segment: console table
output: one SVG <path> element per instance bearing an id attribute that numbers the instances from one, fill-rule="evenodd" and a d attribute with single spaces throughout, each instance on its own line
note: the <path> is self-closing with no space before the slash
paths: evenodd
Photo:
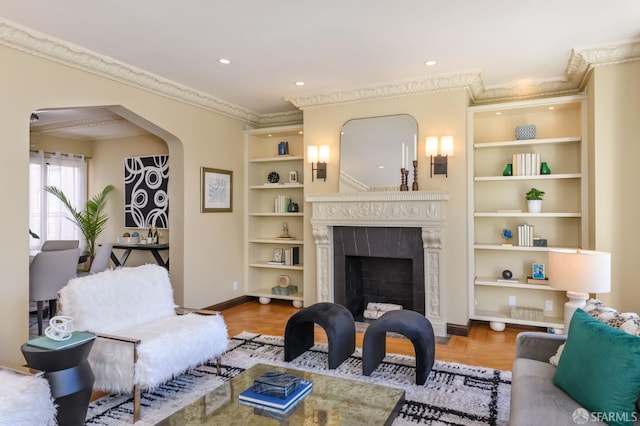
<path id="1" fill-rule="evenodd" d="M 124 250 L 123 255 L 119 258 L 112 252 L 110 256 L 116 267 L 120 266 L 124 266 L 129 256 L 133 250 L 150 251 L 157 263 L 159 265 L 169 269 L 169 256 L 165 261 L 160 254 L 160 251 L 169 251 L 169 243 L 164 244 L 114 244 L 112 249 L 120 249 Z"/>

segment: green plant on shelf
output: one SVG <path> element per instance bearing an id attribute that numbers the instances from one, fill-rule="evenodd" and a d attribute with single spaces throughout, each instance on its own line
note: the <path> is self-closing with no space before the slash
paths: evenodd
<path id="1" fill-rule="evenodd" d="M 542 200 L 545 193 L 544 191 L 541 191 L 535 188 L 532 188 L 525 194 L 526 200 Z"/>

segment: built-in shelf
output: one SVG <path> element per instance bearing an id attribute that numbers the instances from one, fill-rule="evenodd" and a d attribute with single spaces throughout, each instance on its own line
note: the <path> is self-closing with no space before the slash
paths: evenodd
<path id="1" fill-rule="evenodd" d="M 478 182 L 487 181 L 506 181 L 537 180 L 569 179 L 580 179 L 583 175 L 580 173 L 566 173 L 562 174 L 534 175 L 501 176 L 482 176 L 474 177 L 474 181 Z"/>
<path id="2" fill-rule="evenodd" d="M 247 295 L 255 297 L 275 298 L 282 300 L 300 301 L 301 303 L 303 300 L 303 293 L 299 292 L 293 293 L 289 295 L 285 295 L 273 294 L 270 289 L 266 288 L 261 288 L 263 289 L 259 289 L 248 291 Z"/>
<path id="3" fill-rule="evenodd" d="M 562 327 L 566 293 L 552 288 L 545 284 L 529 284 L 525 278 L 532 275 L 533 264 L 548 265 L 548 251 L 555 249 L 578 249 L 588 244 L 588 123 L 587 97 L 578 95 L 474 106 L 468 109 L 467 139 L 469 143 L 468 181 L 469 191 L 468 206 L 469 232 L 473 237 L 469 245 L 468 304 L 471 319 L 541 327 Z M 533 153 L 552 170 L 550 174 L 536 174 L 539 170 L 531 170 L 531 175 L 502 176 L 508 164 L 513 164 L 518 155 Z M 557 245 L 549 247 L 503 245 L 504 242 L 518 243 L 518 233 L 513 232 L 514 239 L 500 239 L 500 229 L 514 229 L 524 223 L 532 226 L 534 237 Z M 532 187 L 545 192 L 542 213 L 531 213 L 527 211 L 525 195 Z M 543 309 L 546 317 L 541 321 L 511 318 L 511 305 L 524 308 Z M 526 124 L 536 125 L 538 139 L 513 140 L 517 126 Z M 512 272 L 512 276 L 521 278 L 516 282 L 507 282 L 497 279 L 505 269 Z M 553 271 L 545 270 L 550 277 Z"/>
<path id="4" fill-rule="evenodd" d="M 289 155 L 285 155 L 281 156 L 267 157 L 258 158 L 254 158 L 249 160 L 250 163 L 273 162 L 286 161 L 302 161 L 303 157 L 301 156 Z"/>
<path id="5" fill-rule="evenodd" d="M 303 240 L 294 239 L 274 238 L 253 238 L 249 240 L 251 243 L 272 244 L 281 244 L 300 245 L 305 244 Z"/>
<path id="6" fill-rule="evenodd" d="M 511 288 L 518 288 L 534 290 L 538 290 L 559 291 L 559 290 L 553 288 L 548 285 L 540 284 L 530 284 L 522 282 L 506 282 L 498 281 L 494 279 L 486 277 L 478 277 L 475 281 L 475 285 L 488 286 L 502 287 Z"/>
<path id="7" fill-rule="evenodd" d="M 577 136 L 573 137 L 555 138 L 536 139 L 516 140 L 476 143 L 473 145 L 475 149 L 505 147 L 526 147 L 539 145 L 572 143 L 581 142 L 582 138 Z"/>
<path id="8" fill-rule="evenodd" d="M 292 213 L 286 212 L 279 213 L 267 212 L 256 212 L 252 213 L 249 213 L 249 216 L 262 217 L 303 217 L 304 214 L 301 212 L 290 212 Z"/>
<path id="9" fill-rule="evenodd" d="M 511 217 L 515 218 L 520 217 L 529 217 L 536 218 L 534 217 L 545 218 L 579 218 L 583 215 L 578 212 L 546 212 L 540 213 L 518 212 L 475 212 L 474 215 L 476 217 Z"/>
<path id="10" fill-rule="evenodd" d="M 299 264 L 300 265 L 288 265 L 270 264 L 266 261 L 262 261 L 264 262 L 253 262 L 248 265 L 255 268 L 281 269 L 292 270 L 296 270 L 303 271 L 304 269 L 303 265 Z"/>

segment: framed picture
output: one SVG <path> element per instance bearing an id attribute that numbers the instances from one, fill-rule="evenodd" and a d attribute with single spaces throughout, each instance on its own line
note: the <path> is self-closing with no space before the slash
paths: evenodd
<path id="1" fill-rule="evenodd" d="M 273 249 L 273 262 L 284 262 L 284 250 L 281 248 L 275 248 L 277 249 Z"/>
<path id="2" fill-rule="evenodd" d="M 289 182 L 292 183 L 297 183 L 298 181 L 298 175 L 297 171 L 290 171 L 289 174 Z"/>
<path id="3" fill-rule="evenodd" d="M 232 183 L 233 172 L 225 170 L 202 167 L 201 170 L 201 212 L 232 212 Z"/>
<path id="4" fill-rule="evenodd" d="M 532 265 L 532 278 L 535 279 L 545 279 L 545 277 L 544 264 L 540 264 L 534 263 Z"/>

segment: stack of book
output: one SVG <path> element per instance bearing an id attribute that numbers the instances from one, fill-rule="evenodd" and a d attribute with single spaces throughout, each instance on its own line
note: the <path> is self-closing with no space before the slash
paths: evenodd
<path id="1" fill-rule="evenodd" d="M 279 195 L 275 197 L 274 198 L 274 213 L 286 213 L 288 209 L 288 206 L 292 199 L 288 198 L 287 198 L 283 195 Z"/>
<path id="2" fill-rule="evenodd" d="M 534 247 L 534 225 L 522 224 L 524 225 L 518 225 L 518 245 L 526 247 Z"/>
<path id="3" fill-rule="evenodd" d="M 257 414 L 266 415 L 273 417 L 284 417 L 290 413 L 297 404 L 307 395 L 312 391 L 312 382 L 304 380 L 295 375 L 276 371 L 269 371 L 255 379 L 253 385 L 239 394 L 239 402 L 243 404 L 251 406 L 255 408 Z"/>
<path id="4" fill-rule="evenodd" d="M 300 264 L 300 248 L 295 246 L 294 247 L 290 247 L 285 249 L 284 252 L 285 263 L 283 264 L 291 266 L 292 265 L 296 265 Z"/>
<path id="5" fill-rule="evenodd" d="M 524 176 L 539 175 L 541 166 L 541 155 L 538 153 L 521 153 L 517 154 L 514 154 L 512 160 L 512 176 Z"/>

